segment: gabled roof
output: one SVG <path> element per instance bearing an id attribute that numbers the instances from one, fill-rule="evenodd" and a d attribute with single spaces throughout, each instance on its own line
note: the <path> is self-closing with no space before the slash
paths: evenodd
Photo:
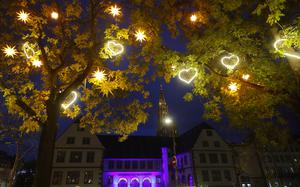
<path id="1" fill-rule="evenodd" d="M 107 158 L 161 158 L 161 148 L 164 147 L 171 147 L 172 143 L 172 141 L 170 138 L 153 136 L 129 136 L 125 141 L 121 142 L 118 141 L 118 140 L 120 136 L 104 135 L 98 135 L 98 138 L 100 142 L 104 145 L 105 149 L 104 157 Z"/>
<path id="2" fill-rule="evenodd" d="M 202 123 L 189 130 L 183 134 L 178 137 L 176 143 L 177 141 L 177 152 L 179 153 L 189 151 L 192 149 L 200 134 L 202 130 L 207 129 L 213 129 L 211 126 L 205 123 Z"/>
<path id="3" fill-rule="evenodd" d="M 104 157 L 107 158 L 161 158 L 161 147 L 167 147 L 172 150 L 173 143 L 171 138 L 166 137 L 150 136 L 130 136 L 123 142 L 119 142 L 118 140 L 120 136 L 108 135 L 98 135 L 99 141 L 104 145 L 105 149 L 105 153 Z M 176 144 L 177 152 L 180 153 L 190 151 L 194 145 L 200 133 L 204 129 L 213 129 L 212 127 L 204 123 L 202 123 L 176 138 Z"/>

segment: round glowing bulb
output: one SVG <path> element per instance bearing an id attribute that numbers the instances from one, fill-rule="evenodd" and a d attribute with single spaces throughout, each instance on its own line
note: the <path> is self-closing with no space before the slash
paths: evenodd
<path id="1" fill-rule="evenodd" d="M 7 46 L 3 48 L 2 51 L 4 52 L 5 56 L 6 57 L 10 57 L 14 58 L 14 57 L 17 53 L 16 48 L 15 50 L 15 46 L 12 47 L 8 45 L 5 45 Z"/>
<path id="2" fill-rule="evenodd" d="M 23 22 L 26 23 L 29 21 L 29 15 L 31 15 L 23 10 L 21 10 L 21 11 L 17 13 L 17 16 L 18 20 Z"/>
<path id="3" fill-rule="evenodd" d="M 242 77 L 242 79 L 247 81 L 250 77 L 250 75 L 248 74 L 243 74 Z"/>
<path id="4" fill-rule="evenodd" d="M 237 83 L 235 83 L 231 82 L 228 87 L 231 92 L 236 92 L 238 90 L 238 86 Z"/>
<path id="5" fill-rule="evenodd" d="M 136 41 L 138 41 L 142 42 L 146 40 L 146 36 L 144 31 L 143 30 L 140 30 L 136 31 L 135 35 Z"/>
<path id="6" fill-rule="evenodd" d="M 164 120 L 164 123 L 168 125 L 172 124 L 173 122 L 173 121 L 170 117 L 166 117 Z"/>
<path id="7" fill-rule="evenodd" d="M 196 22 L 198 18 L 197 15 L 193 14 L 192 16 L 191 14 L 190 21 L 192 22 Z"/>
<path id="8" fill-rule="evenodd" d="M 120 8 L 116 5 L 113 6 L 111 6 L 109 10 L 109 14 L 110 14 L 114 17 L 121 15 L 121 10 L 120 12 L 121 8 Z"/>
<path id="9" fill-rule="evenodd" d="M 59 16 L 58 12 L 54 11 L 51 13 L 51 18 L 56 20 L 60 17 Z"/>
<path id="10" fill-rule="evenodd" d="M 96 72 L 95 70 L 93 77 L 94 75 L 94 77 L 97 81 L 101 81 L 105 79 L 106 73 L 105 75 L 104 71 L 101 71 L 97 70 Z"/>
<path id="11" fill-rule="evenodd" d="M 42 63 L 39 59 L 35 59 L 32 61 L 32 65 L 36 67 L 40 67 L 42 64 Z"/>

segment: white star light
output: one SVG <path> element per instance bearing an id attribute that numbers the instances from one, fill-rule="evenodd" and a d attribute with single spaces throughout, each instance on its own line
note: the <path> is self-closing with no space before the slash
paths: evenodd
<path id="1" fill-rule="evenodd" d="M 135 37 L 136 37 L 136 41 L 138 41 L 142 42 L 146 40 L 146 36 L 144 31 L 140 30 L 138 30 L 137 32 L 136 30 Z"/>
<path id="2" fill-rule="evenodd" d="M 190 18 L 191 22 L 196 22 L 198 18 L 197 17 L 194 13 L 193 16 L 192 14 Z"/>
<path id="3" fill-rule="evenodd" d="M 42 64 L 42 63 L 39 59 L 35 59 L 32 61 L 32 65 L 36 67 L 40 67 Z"/>
<path id="4" fill-rule="evenodd" d="M 51 13 L 51 18 L 56 20 L 60 17 L 59 16 L 58 12 L 54 11 Z"/>
<path id="5" fill-rule="evenodd" d="M 25 23 L 27 23 L 29 19 L 29 16 L 30 14 L 26 12 L 25 13 L 22 9 L 21 11 L 17 13 L 17 17 L 19 21 L 21 21 Z"/>
<path id="6" fill-rule="evenodd" d="M 94 77 L 97 81 L 101 81 L 105 79 L 106 73 L 105 75 L 104 71 L 100 71 L 99 68 L 96 72 L 95 70 L 93 77 L 94 75 Z"/>
<path id="7" fill-rule="evenodd" d="M 235 83 L 231 82 L 228 87 L 231 92 L 236 92 L 238 90 L 238 86 L 237 83 Z"/>
<path id="8" fill-rule="evenodd" d="M 14 57 L 17 53 L 16 48 L 15 50 L 15 46 L 12 47 L 8 45 L 5 46 L 7 47 L 3 47 L 2 51 L 4 52 L 5 56 L 6 57 L 10 57 L 14 58 Z"/>
<path id="9" fill-rule="evenodd" d="M 121 10 L 120 12 L 121 8 L 117 7 L 117 5 L 113 5 L 115 6 L 111 6 L 109 10 L 110 11 L 109 14 L 110 14 L 114 17 L 119 16 L 121 14 Z"/>

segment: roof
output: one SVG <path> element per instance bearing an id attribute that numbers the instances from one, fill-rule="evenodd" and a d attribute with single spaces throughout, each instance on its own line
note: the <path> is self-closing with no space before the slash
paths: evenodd
<path id="1" fill-rule="evenodd" d="M 151 136 L 129 136 L 124 142 L 119 142 L 118 140 L 120 136 L 108 135 L 98 135 L 98 138 L 105 148 L 105 152 L 104 157 L 107 158 L 161 158 L 161 148 L 164 147 L 172 148 L 172 138 L 165 137 Z M 212 127 L 206 124 L 202 123 L 176 138 L 177 150 L 178 153 L 184 152 L 192 149 L 200 133 L 204 129 L 212 129 Z"/>
<path id="2" fill-rule="evenodd" d="M 125 141 L 121 142 L 118 141 L 118 140 L 120 136 L 106 135 L 98 135 L 98 138 L 105 148 L 104 158 L 161 158 L 161 148 L 164 147 L 169 147 L 173 144 L 171 144 L 171 139 L 166 137 L 146 136 L 129 136 Z"/>

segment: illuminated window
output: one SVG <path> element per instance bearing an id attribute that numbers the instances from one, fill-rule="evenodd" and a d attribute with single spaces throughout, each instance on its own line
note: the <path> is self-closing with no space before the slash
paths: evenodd
<path id="1" fill-rule="evenodd" d="M 85 171 L 84 174 L 84 184 L 92 184 L 93 182 L 93 171 Z"/>
<path id="2" fill-rule="evenodd" d="M 71 152 L 70 156 L 70 160 L 68 160 L 72 163 L 76 163 L 81 162 L 82 158 L 82 152 L 76 151 L 72 151 L 74 152 Z"/>
<path id="3" fill-rule="evenodd" d="M 68 172 L 67 173 L 66 180 L 66 184 L 79 184 L 80 172 L 81 171 L 70 171 Z"/>
<path id="4" fill-rule="evenodd" d="M 159 176 L 156 176 L 156 182 L 157 184 L 161 184 L 161 176 L 157 175 Z"/>
<path id="5" fill-rule="evenodd" d="M 65 158 L 66 152 L 64 151 L 57 151 L 57 153 L 56 162 L 59 163 L 65 162 Z"/>
<path id="6" fill-rule="evenodd" d="M 52 180 L 52 184 L 55 185 L 61 185 L 62 184 L 63 172 L 61 171 L 54 171 Z"/>

